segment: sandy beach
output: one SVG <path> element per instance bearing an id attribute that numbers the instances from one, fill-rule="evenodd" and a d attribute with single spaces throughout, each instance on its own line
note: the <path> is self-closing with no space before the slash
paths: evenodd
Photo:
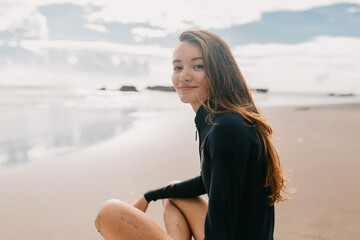
<path id="1" fill-rule="evenodd" d="M 119 136 L 65 156 L 44 162 L 37 162 L 23 165 L 0 172 L 0 239 L 18 240 L 81 239 L 102 239 L 94 227 L 94 219 L 103 202 L 111 198 L 116 198 L 132 203 L 143 193 L 149 189 L 162 186 L 175 179 L 183 180 L 199 174 L 199 160 L 195 135 L 194 114 L 188 105 L 183 110 L 160 112 L 155 116 L 144 116 L 129 130 Z M 291 170 L 289 186 L 295 187 L 297 192 L 291 195 L 292 199 L 276 206 L 275 238 L 279 240 L 306 240 L 313 239 L 340 240 L 351 240 L 360 239 L 360 174 L 359 149 L 360 119 L 360 104 L 345 104 L 339 105 L 279 107 L 269 107 L 260 109 L 268 119 L 278 138 L 276 142 L 284 165 Z M 159 201 L 151 204 L 147 213 L 163 227 L 161 205 Z"/>

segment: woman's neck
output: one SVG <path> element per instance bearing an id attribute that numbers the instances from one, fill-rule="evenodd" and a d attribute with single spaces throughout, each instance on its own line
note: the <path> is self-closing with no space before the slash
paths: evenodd
<path id="1" fill-rule="evenodd" d="M 198 110 L 202 104 L 199 102 L 197 103 L 195 103 L 191 104 L 192 107 L 195 113 L 197 113 Z"/>

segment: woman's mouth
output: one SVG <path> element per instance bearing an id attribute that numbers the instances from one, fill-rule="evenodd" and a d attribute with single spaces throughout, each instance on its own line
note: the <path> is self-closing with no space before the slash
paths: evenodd
<path id="1" fill-rule="evenodd" d="M 196 86 L 183 86 L 178 88 L 182 91 L 187 91 L 192 90 L 198 87 Z"/>

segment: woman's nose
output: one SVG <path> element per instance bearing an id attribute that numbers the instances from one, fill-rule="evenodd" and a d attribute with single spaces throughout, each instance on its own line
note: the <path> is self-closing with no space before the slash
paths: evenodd
<path id="1" fill-rule="evenodd" d="M 184 68 L 181 73 L 180 77 L 180 81 L 190 81 L 192 80 L 192 76 L 188 69 L 186 68 Z"/>

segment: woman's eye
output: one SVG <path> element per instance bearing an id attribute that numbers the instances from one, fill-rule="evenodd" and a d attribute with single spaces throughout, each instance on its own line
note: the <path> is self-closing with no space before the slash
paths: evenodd
<path id="1" fill-rule="evenodd" d="M 205 67 L 202 65 L 196 65 L 195 68 L 198 69 L 203 69 Z"/>
<path id="2" fill-rule="evenodd" d="M 176 71 L 176 70 L 180 70 L 183 69 L 179 66 L 174 66 L 173 70 Z"/>

